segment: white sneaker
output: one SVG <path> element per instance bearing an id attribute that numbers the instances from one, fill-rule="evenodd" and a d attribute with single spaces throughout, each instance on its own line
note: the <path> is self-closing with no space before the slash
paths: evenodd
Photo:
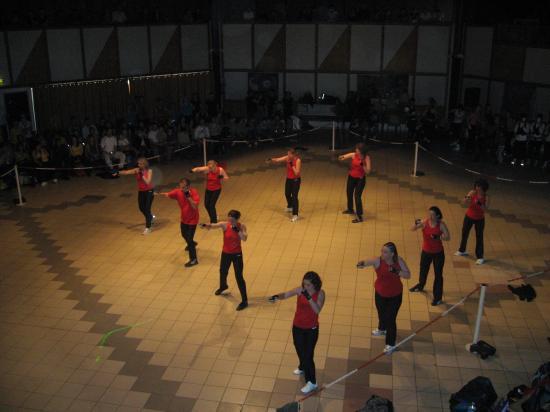
<path id="1" fill-rule="evenodd" d="M 384 349 L 384 353 L 389 354 L 393 352 L 394 350 L 394 346 L 389 345 L 385 345 Z"/>
<path id="2" fill-rule="evenodd" d="M 285 211 L 288 212 L 292 212 L 292 208 L 287 207 L 286 209 L 285 207 Z"/>
<path id="3" fill-rule="evenodd" d="M 55 177 L 52 181 L 54 182 L 52 183 L 58 183 L 58 179 L 56 178 Z"/>
<path id="4" fill-rule="evenodd" d="M 44 182 L 41 182 L 41 186 L 43 187 L 47 185 L 48 183 L 46 181 L 42 181 Z"/>
<path id="5" fill-rule="evenodd" d="M 381 336 L 386 335 L 386 331 L 385 330 L 381 330 L 377 328 L 372 331 L 372 336 Z"/>
<path id="6" fill-rule="evenodd" d="M 142 235 L 147 235 L 151 233 L 151 229 L 149 228 L 145 228 L 145 229 L 142 233 Z"/>
<path id="7" fill-rule="evenodd" d="M 317 390 L 318 386 L 317 384 L 314 384 L 308 381 L 305 386 L 301 388 L 301 392 L 305 394 L 309 393 L 313 391 Z"/>
<path id="8" fill-rule="evenodd" d="M 295 222 L 299 219 L 298 215 L 293 215 L 291 219 L 290 218 L 291 222 Z"/>
<path id="9" fill-rule="evenodd" d="M 456 256 L 468 256 L 468 253 L 466 252 L 457 251 L 453 254 Z"/>
<path id="10" fill-rule="evenodd" d="M 294 375 L 301 375 L 305 373 L 301 370 L 297 368 L 297 370 L 296 368 L 293 372 Z"/>
<path id="11" fill-rule="evenodd" d="M 485 263 L 485 259 L 483 258 L 479 258 L 481 259 L 477 259 L 476 262 L 477 265 L 481 265 Z"/>

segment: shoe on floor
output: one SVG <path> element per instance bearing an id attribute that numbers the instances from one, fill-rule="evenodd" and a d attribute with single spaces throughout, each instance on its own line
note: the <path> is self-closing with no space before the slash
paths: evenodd
<path id="1" fill-rule="evenodd" d="M 389 354 L 393 353 L 394 352 L 399 351 L 397 350 L 399 349 L 394 346 L 389 345 L 385 345 L 384 349 L 384 353 Z"/>
<path id="2" fill-rule="evenodd" d="M 485 259 L 484 258 L 480 258 L 476 260 L 476 264 L 478 265 L 481 265 L 485 263 Z"/>
<path id="3" fill-rule="evenodd" d="M 193 259 L 186 263 L 185 264 L 184 266 L 186 267 L 190 267 L 194 266 L 198 264 L 198 260 L 197 259 Z"/>
<path id="4" fill-rule="evenodd" d="M 187 247 L 186 245 L 185 251 L 188 251 L 189 249 L 188 245 Z M 194 242 L 195 247 L 199 244 L 196 242 Z"/>
<path id="5" fill-rule="evenodd" d="M 346 214 L 354 214 L 354 211 L 352 210 L 345 210 L 341 213 Z"/>
<path id="6" fill-rule="evenodd" d="M 143 232 L 142 231 L 142 235 L 147 235 L 151 233 L 151 229 L 149 228 L 145 228 Z"/>
<path id="7" fill-rule="evenodd" d="M 431 302 L 431 306 L 437 306 L 443 303 L 443 301 L 441 300 L 434 300 Z"/>
<path id="8" fill-rule="evenodd" d="M 295 222 L 299 219 L 298 215 L 293 215 L 291 219 L 290 220 L 291 222 Z"/>
<path id="9" fill-rule="evenodd" d="M 217 296 L 222 294 L 224 291 L 228 289 L 228 287 L 223 287 L 225 288 L 220 288 L 215 291 L 215 295 L 217 295 Z"/>
<path id="10" fill-rule="evenodd" d="M 466 252 L 457 251 L 453 254 L 456 256 L 468 256 L 468 253 Z"/>
<path id="11" fill-rule="evenodd" d="M 239 311 L 240 311 L 246 308 L 247 306 L 248 308 L 248 303 L 246 302 L 242 302 L 237 306 L 236 310 Z"/>
<path id="12" fill-rule="evenodd" d="M 352 223 L 358 223 L 363 222 L 363 218 L 362 217 L 358 217 L 354 219 L 353 218 Z"/>
<path id="13" fill-rule="evenodd" d="M 419 284 L 418 284 L 408 290 L 411 292 L 421 292 L 423 291 L 423 287 Z"/>
<path id="14" fill-rule="evenodd" d="M 288 212 L 292 212 L 292 208 L 290 207 L 288 207 L 284 209 L 286 210 L 284 211 Z"/>
<path id="15" fill-rule="evenodd" d="M 314 384 L 308 381 L 305 386 L 301 388 L 301 392 L 305 394 L 309 393 L 313 391 L 317 390 L 318 386 L 317 384 Z"/>
<path id="16" fill-rule="evenodd" d="M 372 336 L 381 336 L 386 335 L 386 331 L 385 330 L 381 330 L 377 328 L 372 331 Z"/>
<path id="17" fill-rule="evenodd" d="M 295 375 L 300 375 L 304 374 L 303 370 L 302 370 L 298 368 L 294 370 L 293 373 Z"/>

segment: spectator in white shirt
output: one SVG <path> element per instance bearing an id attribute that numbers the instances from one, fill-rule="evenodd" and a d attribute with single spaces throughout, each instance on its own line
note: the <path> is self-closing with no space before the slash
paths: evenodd
<path id="1" fill-rule="evenodd" d="M 198 125 L 195 129 L 194 134 L 194 140 L 196 141 L 200 141 L 205 138 L 207 139 L 210 138 L 210 133 L 209 129 L 205 124 L 203 120 L 201 118 Z"/>
<path id="2" fill-rule="evenodd" d="M 117 142 L 117 138 L 112 134 L 112 129 L 108 129 L 105 136 L 101 140 L 100 144 L 105 162 L 110 169 L 113 169 L 112 159 L 115 158 L 119 161 L 119 168 L 122 168 L 125 162 L 126 158 L 125 153 L 118 151 Z"/>

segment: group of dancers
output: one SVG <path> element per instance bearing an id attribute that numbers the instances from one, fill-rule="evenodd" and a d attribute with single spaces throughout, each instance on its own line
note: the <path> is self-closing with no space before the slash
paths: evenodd
<path id="1" fill-rule="evenodd" d="M 190 169 L 190 173 L 203 173 L 206 177 L 205 206 L 211 222 L 199 224 L 199 210 L 200 196 L 188 178 L 182 178 L 177 188 L 167 192 L 154 193 L 153 172 L 145 158 L 139 158 L 137 168 L 121 171 L 121 175 L 135 175 L 138 187 L 138 205 L 145 218 L 144 236 L 150 233 L 154 218 L 151 208 L 155 194 L 178 201 L 180 210 L 181 234 L 186 243 L 189 259 L 184 267 L 191 267 L 199 264 L 194 237 L 197 225 L 206 230 L 221 229 L 223 234 L 223 244 L 220 262 L 220 274 L 219 287 L 214 293 L 219 296 L 228 289 L 227 276 L 232 263 L 241 298 L 237 311 L 245 309 L 248 303 L 241 242 L 246 241 L 248 237 L 247 227 L 240 221 L 241 213 L 237 210 L 230 210 L 225 221 L 218 221 L 216 203 L 221 194 L 222 182 L 229 179 L 227 172 L 212 159 L 206 165 Z M 308 393 L 317 389 L 315 373 L 314 353 L 319 334 L 319 316 L 326 298 L 321 279 L 317 273 L 308 271 L 303 277 L 300 285 L 294 289 L 271 296 L 268 301 L 273 302 L 297 296 L 292 332 L 294 345 L 299 359 L 299 365 L 293 374 L 304 375 L 305 385 L 300 391 Z M 399 256 L 396 244 L 387 241 L 382 247 L 379 256 L 362 260 L 357 263 L 357 269 L 373 267 L 376 274 L 375 288 L 375 304 L 378 315 L 378 327 L 372 331 L 372 336 L 385 336 L 385 352 L 390 353 L 396 350 L 397 328 L 396 321 L 403 296 L 403 284 L 401 279 L 410 279 L 411 272 L 403 258 Z M 411 230 L 421 230 L 423 239 L 418 283 L 410 288 L 410 292 L 424 292 L 430 267 L 434 267 L 433 295 L 432 306 L 443 304 L 443 271 L 445 260 L 443 243 L 451 240 L 451 234 L 443 219 L 443 214 L 437 206 L 431 206 L 425 219 L 415 219 Z M 484 215 L 489 205 L 488 191 L 489 185 L 484 179 L 478 179 L 464 198 L 467 209 L 463 222 L 461 243 L 455 255 L 466 256 L 467 239 L 473 225 L 476 233 L 476 264 L 484 264 L 483 234 L 485 223 Z M 362 193 L 366 184 L 366 177 L 371 171 L 371 161 L 364 143 L 359 143 L 353 152 L 338 156 L 340 161 L 351 160 L 347 182 L 347 207 L 342 213 L 356 215 L 351 223 L 359 223 L 363 221 Z M 284 156 L 266 159 L 268 163 L 286 163 L 285 195 L 287 203 L 286 211 L 291 213 L 291 223 L 299 220 L 299 204 L 298 195 L 301 183 L 302 161 L 295 149 L 289 149 Z"/>

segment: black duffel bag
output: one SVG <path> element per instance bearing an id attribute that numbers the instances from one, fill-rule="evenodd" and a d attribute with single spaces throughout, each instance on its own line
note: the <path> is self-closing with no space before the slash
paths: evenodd
<path id="1" fill-rule="evenodd" d="M 479 376 L 470 381 L 457 392 L 451 395 L 449 402 L 450 402 L 450 412 L 464 412 L 474 410 L 477 412 L 488 412 L 497 399 L 497 395 L 491 382 L 487 377 Z"/>

